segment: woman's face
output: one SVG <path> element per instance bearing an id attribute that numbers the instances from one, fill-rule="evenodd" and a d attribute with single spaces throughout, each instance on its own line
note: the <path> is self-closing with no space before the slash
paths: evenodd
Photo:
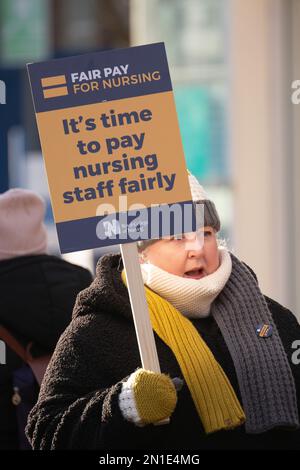
<path id="1" fill-rule="evenodd" d="M 180 240 L 173 237 L 166 237 L 156 242 L 144 250 L 144 260 L 172 274 L 187 278 L 196 279 L 200 279 L 216 271 L 219 266 L 219 255 L 216 237 L 214 229 L 210 227 L 204 227 L 200 236 L 196 232 L 184 234 Z"/>

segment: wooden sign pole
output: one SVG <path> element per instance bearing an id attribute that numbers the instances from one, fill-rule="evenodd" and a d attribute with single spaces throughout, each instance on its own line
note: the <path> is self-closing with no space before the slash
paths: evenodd
<path id="1" fill-rule="evenodd" d="M 120 245 L 121 253 L 126 274 L 129 295 L 138 343 L 142 364 L 143 368 L 157 373 L 161 372 L 151 323 L 148 311 L 148 307 L 145 295 L 145 291 L 141 271 L 138 255 L 137 243 L 133 242 Z"/>
<path id="2" fill-rule="evenodd" d="M 154 336 L 148 310 L 144 287 L 138 255 L 137 242 L 121 244 L 120 248 L 126 275 L 129 295 L 140 354 L 143 368 L 157 373 L 161 373 L 156 347 Z M 168 418 L 154 424 L 158 425 L 169 424 L 170 420 Z"/>

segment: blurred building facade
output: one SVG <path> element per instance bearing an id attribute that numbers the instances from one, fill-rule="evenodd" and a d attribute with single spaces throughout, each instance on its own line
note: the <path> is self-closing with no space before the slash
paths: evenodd
<path id="1" fill-rule="evenodd" d="M 29 187 L 38 191 L 48 200 L 47 218 L 52 252 L 58 252 L 58 247 L 26 70 L 25 63 L 93 51 L 163 41 L 166 45 L 187 166 L 199 179 L 215 202 L 221 215 L 223 226 L 221 236 L 226 239 L 230 248 L 256 271 L 263 291 L 289 307 L 300 317 L 300 250 L 298 242 L 300 231 L 300 174 L 298 125 L 300 109 L 291 102 L 291 82 L 300 77 L 300 61 L 297 55 L 298 33 L 300 22 L 300 0 L 141 0 L 0 0 L 0 78 L 7 84 L 7 106 L 0 105 L 0 192 L 12 186 Z M 83 264 L 92 265 L 101 251 L 71 255 Z"/>

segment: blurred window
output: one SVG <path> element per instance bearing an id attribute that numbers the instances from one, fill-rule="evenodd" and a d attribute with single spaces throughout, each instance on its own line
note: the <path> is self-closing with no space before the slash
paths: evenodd
<path id="1" fill-rule="evenodd" d="M 226 238 L 231 237 L 232 215 L 231 169 L 229 158 L 229 144 L 228 131 L 229 111 L 228 100 L 229 96 L 228 75 L 228 45 L 227 22 L 228 0 L 131 0 L 131 43 L 134 45 L 164 41 L 166 46 L 183 144 L 187 166 L 205 187 L 210 197 L 215 200 L 218 209 L 221 213 L 222 229 L 221 235 Z"/>

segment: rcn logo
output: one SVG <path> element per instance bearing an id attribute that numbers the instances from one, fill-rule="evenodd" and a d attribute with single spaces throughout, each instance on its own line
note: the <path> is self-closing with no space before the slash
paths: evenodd
<path id="1" fill-rule="evenodd" d="M 64 75 L 58 75 L 60 76 L 55 76 L 43 78 L 42 77 L 41 82 L 43 90 L 43 95 L 45 99 L 51 98 L 68 95 L 68 90 L 66 84 L 66 76 Z"/>
<path id="2" fill-rule="evenodd" d="M 112 223 L 108 221 L 104 221 L 103 223 L 105 234 L 105 236 L 110 237 L 113 235 L 121 234 L 121 230 L 119 221 L 115 219 L 112 222 Z"/>

